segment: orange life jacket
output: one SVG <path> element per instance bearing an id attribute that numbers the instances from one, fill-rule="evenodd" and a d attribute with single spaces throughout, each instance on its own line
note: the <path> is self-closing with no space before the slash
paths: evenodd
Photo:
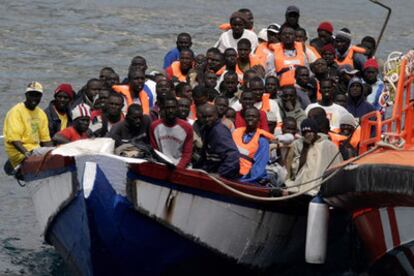
<path id="1" fill-rule="evenodd" d="M 248 174 L 253 165 L 254 156 L 257 151 L 259 147 L 259 138 L 262 136 L 270 140 L 274 139 L 274 136 L 270 133 L 264 130 L 258 128 L 252 138 L 248 143 L 243 143 L 243 136 L 245 133 L 246 127 L 240 127 L 235 130 L 232 134 L 233 139 L 235 142 L 241 155 L 240 160 L 240 175 L 244 175 Z"/>
<path id="2" fill-rule="evenodd" d="M 127 104 L 127 106 L 130 106 L 134 101 L 131 95 L 130 88 L 129 90 L 129 85 L 114 85 L 112 87 L 114 91 L 124 96 L 126 100 Z M 149 115 L 150 113 L 150 109 L 149 100 L 148 96 L 144 90 L 139 91 L 139 99 L 141 103 L 142 108 L 145 115 Z"/>
<path id="3" fill-rule="evenodd" d="M 256 65 L 258 65 L 260 64 L 260 60 L 254 55 L 250 54 L 249 58 L 249 62 L 250 68 L 251 68 Z M 238 63 L 237 62 L 235 70 L 237 74 L 237 75 L 242 76 L 244 75 L 244 71 L 242 71 L 239 67 Z"/>
<path id="4" fill-rule="evenodd" d="M 269 50 L 268 46 L 268 42 L 261 42 L 256 49 L 255 54 L 256 58 L 258 59 L 260 64 L 264 67 L 266 66 L 267 59 Z"/>
<path id="5" fill-rule="evenodd" d="M 304 66 L 305 64 L 305 54 L 303 50 L 303 43 L 295 42 L 296 57 L 289 57 L 285 56 L 283 46 L 281 42 L 271 46 L 274 50 L 275 70 L 279 77 L 281 83 L 295 83 L 295 67 L 299 65 Z"/>
<path id="6" fill-rule="evenodd" d="M 180 82 L 186 82 L 186 78 L 187 76 L 183 74 L 180 68 L 180 63 L 179 61 L 175 61 L 171 64 L 172 76 L 177 78 Z"/>
<path id="7" fill-rule="evenodd" d="M 353 59 L 354 53 L 358 53 L 363 54 L 367 51 L 364 48 L 352 45 L 348 51 L 347 55 L 345 57 L 342 61 L 338 60 L 338 56 L 335 60 L 338 65 L 339 66 L 347 64 L 352 66 L 353 67 L 354 67 L 354 63 Z"/>
<path id="8" fill-rule="evenodd" d="M 226 66 L 221 67 L 215 74 L 217 74 L 215 75 L 219 77 L 220 76 L 225 72 L 226 68 Z"/>
<path id="9" fill-rule="evenodd" d="M 347 136 L 334 132 L 330 132 L 328 133 L 331 140 L 338 148 L 340 144 L 348 138 Z M 357 148 L 360 141 L 361 129 L 361 127 L 359 127 L 355 129 L 349 142 L 355 149 Z"/>

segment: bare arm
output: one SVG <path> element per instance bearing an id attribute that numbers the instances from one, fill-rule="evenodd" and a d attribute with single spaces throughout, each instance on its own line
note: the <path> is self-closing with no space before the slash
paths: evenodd
<path id="1" fill-rule="evenodd" d="M 24 155 L 29 157 L 30 153 L 23 145 L 21 141 L 11 141 L 12 145 L 20 152 Z"/>

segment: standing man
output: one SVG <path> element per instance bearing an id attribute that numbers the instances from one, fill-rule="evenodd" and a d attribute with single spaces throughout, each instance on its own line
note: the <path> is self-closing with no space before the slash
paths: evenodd
<path id="1" fill-rule="evenodd" d="M 306 56 L 301 43 L 295 41 L 295 31 L 292 27 L 288 26 L 282 26 L 280 33 L 281 43 L 278 43 L 273 47 L 274 51 L 274 70 L 279 77 L 280 83 L 282 85 L 295 83 L 295 67 L 300 66 L 305 66 Z M 271 71 L 272 69 L 267 68 L 267 71 Z"/>
<path id="2" fill-rule="evenodd" d="M 39 155 L 44 154 L 53 146 L 48 129 L 48 120 L 44 111 L 38 107 L 43 94 L 43 88 L 40 83 L 33 81 L 27 86 L 25 94 L 26 98 L 24 102 L 19 103 L 10 109 L 6 115 L 3 130 L 5 150 L 7 154 L 12 167 L 15 168 L 24 161 L 25 158 L 31 155 Z"/>
<path id="3" fill-rule="evenodd" d="M 166 70 L 174 61 L 178 61 L 180 57 L 180 54 L 183 49 L 190 49 L 192 45 L 192 39 L 189 33 L 179 33 L 177 37 L 176 44 L 176 48 L 174 48 L 167 53 L 164 58 L 164 62 L 163 69 Z"/>
<path id="4" fill-rule="evenodd" d="M 296 31 L 299 27 L 300 28 L 299 22 L 300 12 L 299 8 L 295 6 L 290 6 L 286 9 L 285 16 L 285 23 L 281 26 L 283 27 L 287 26 L 292 28 Z"/>
<path id="5" fill-rule="evenodd" d="M 254 52 L 258 44 L 258 39 L 256 34 L 252 31 L 246 29 L 246 25 L 248 25 L 248 20 L 245 14 L 237 11 L 232 14 L 230 18 L 231 29 L 223 33 L 222 34 L 219 39 L 216 43 L 214 47 L 218 48 L 222 54 L 228 48 L 232 48 L 237 49 L 237 44 L 240 39 L 244 38 L 248 39 L 251 43 L 251 52 Z"/>
<path id="6" fill-rule="evenodd" d="M 163 99 L 163 103 L 161 106 L 164 116 L 163 118 L 155 121 L 151 124 L 150 131 L 150 141 L 153 148 L 160 151 L 172 159 L 175 165 L 179 168 L 186 168 L 190 163 L 192 155 L 193 133 L 191 125 L 186 121 L 177 118 L 178 108 L 177 99 L 174 97 L 168 96 Z"/>

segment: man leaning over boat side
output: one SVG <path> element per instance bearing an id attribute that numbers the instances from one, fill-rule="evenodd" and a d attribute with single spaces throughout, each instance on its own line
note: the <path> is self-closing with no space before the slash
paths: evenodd
<path id="1" fill-rule="evenodd" d="M 216 173 L 220 176 L 230 179 L 235 179 L 240 177 L 239 173 L 240 167 L 239 162 L 240 154 L 232 138 L 230 130 L 224 125 L 223 125 L 218 117 L 217 108 L 213 105 L 208 103 L 200 107 L 199 111 L 202 127 L 201 132 L 201 136 L 203 143 L 203 147 L 201 151 L 201 160 L 199 167 L 210 173 Z"/>
<path id="2" fill-rule="evenodd" d="M 33 81 L 27 86 L 25 94 L 26 98 L 24 102 L 20 102 L 10 109 L 6 115 L 3 129 L 5 150 L 8 156 L 11 165 L 14 169 L 28 157 L 32 155 L 41 155 L 51 150 L 53 146 L 50 136 L 48 126 L 48 120 L 44 111 L 38 107 L 43 94 L 43 88 L 40 83 Z"/>

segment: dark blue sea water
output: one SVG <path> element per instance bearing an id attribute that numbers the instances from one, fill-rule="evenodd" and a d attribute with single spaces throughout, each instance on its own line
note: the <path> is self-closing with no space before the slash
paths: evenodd
<path id="1" fill-rule="evenodd" d="M 348 27 L 352 32 L 356 42 L 366 35 L 377 37 L 385 16 L 384 10 L 368 1 L 358 0 L 337 1 L 331 0 L 298 1 L 268 0 L 249 1 L 245 0 L 232 1 L 228 0 L 141 0 L 137 1 L 127 0 L 89 0 L 43 1 L 16 0 L 14 1 L 0 1 L 0 117 L 3 118 L 8 109 L 23 99 L 25 85 L 33 80 L 41 81 L 45 88 L 45 96 L 41 105 L 44 107 L 51 98 L 54 89 L 59 83 L 70 82 L 77 91 L 89 79 L 98 76 L 99 69 L 105 66 L 113 66 L 121 76 L 125 76 L 130 59 L 136 55 L 144 55 L 147 59 L 151 70 L 160 69 L 164 53 L 174 46 L 176 34 L 185 30 L 193 35 L 193 47 L 196 52 L 203 52 L 214 44 L 220 34 L 217 25 L 227 21 L 230 14 L 238 8 L 247 7 L 253 10 L 256 20 L 255 30 L 259 30 L 272 22 L 283 23 L 285 9 L 288 5 L 295 4 L 301 9 L 300 23 L 308 30 L 310 38 L 314 36 L 320 21 L 331 20 L 336 28 Z M 51 247 L 43 244 L 28 191 L 20 186 L 11 178 L 0 173 L 0 275 L 66 275 L 65 268 L 61 260 Z M 393 14 L 378 51 L 379 58 L 385 58 L 391 50 L 405 51 L 414 46 L 414 32 L 412 14 L 414 7 L 414 0 L 383 1 L 393 8 Z M 0 164 L 5 162 L 4 150 L 0 149 Z"/>

